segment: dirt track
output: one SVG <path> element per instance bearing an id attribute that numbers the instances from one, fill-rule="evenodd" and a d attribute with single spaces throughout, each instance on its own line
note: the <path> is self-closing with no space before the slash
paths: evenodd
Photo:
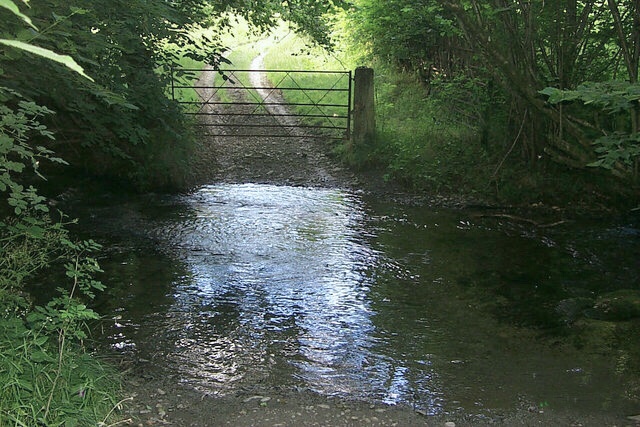
<path id="1" fill-rule="evenodd" d="M 355 178 L 343 168 L 328 157 L 332 146 L 330 141 L 306 136 L 301 130 L 289 127 L 279 118 L 264 116 L 247 117 L 243 116 L 204 116 L 198 155 L 193 168 L 196 184 L 204 184 L 214 182 L 237 183 L 266 183 L 280 185 L 311 186 L 316 187 L 343 187 L 352 185 Z M 225 90 L 234 101 L 251 101 L 246 90 L 236 88 Z M 213 79 L 216 73 L 206 71 L 197 85 L 213 87 Z M 227 106 L 226 113 L 250 114 L 255 106 L 237 105 L 230 112 Z M 204 89 L 200 95 L 204 100 L 214 99 L 217 95 L 210 89 Z M 207 106 L 204 111 L 209 113 L 216 112 L 216 106 Z M 294 135 L 289 137 L 269 136 L 269 134 L 289 134 Z M 249 133 L 261 136 L 241 137 Z M 258 127 L 243 128 L 248 123 Z M 271 100 L 278 94 L 270 94 Z M 259 68 L 259 62 L 252 65 Z M 210 136 L 222 134 L 226 136 Z"/>

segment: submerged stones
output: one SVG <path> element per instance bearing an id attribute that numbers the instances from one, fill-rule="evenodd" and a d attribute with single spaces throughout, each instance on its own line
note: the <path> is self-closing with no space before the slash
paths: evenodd
<path id="1" fill-rule="evenodd" d="M 640 290 L 625 289 L 603 294 L 594 299 L 583 297 L 571 298 L 560 301 L 556 306 L 556 313 L 568 324 L 572 324 L 579 319 L 583 318 L 616 322 L 619 321 L 625 321 L 640 317 Z"/>
<path id="2" fill-rule="evenodd" d="M 640 290 L 625 289 L 604 294 L 599 297 L 591 310 L 589 310 L 589 316 L 596 319 L 614 321 L 624 321 L 640 317 Z"/>
<path id="3" fill-rule="evenodd" d="M 635 354 L 639 350 L 636 345 L 628 341 L 629 337 L 635 337 L 640 329 L 640 290 L 627 289 L 604 293 L 594 298 L 580 297 L 562 300 L 556 306 L 556 312 L 570 329 L 573 343 L 582 350 L 590 353 L 609 354 L 614 349 L 624 352 L 631 352 Z"/>

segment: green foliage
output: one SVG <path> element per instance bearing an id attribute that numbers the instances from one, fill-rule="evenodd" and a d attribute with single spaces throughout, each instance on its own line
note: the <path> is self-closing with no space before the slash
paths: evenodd
<path id="1" fill-rule="evenodd" d="M 65 163 L 44 145 L 56 139 L 42 122 L 53 112 L 29 100 L 13 89 L 0 86 L 0 192 L 4 197 L 0 205 L 0 324 L 0 425 L 41 425 L 54 426 L 95 425 L 106 420 L 105 414 L 111 414 L 118 379 L 80 347 L 81 340 L 87 337 L 85 330 L 86 321 L 99 317 L 84 301 L 94 297 L 96 291 L 104 289 L 103 285 L 92 277 L 100 271 L 94 259 L 87 256 L 87 252 L 98 248 L 94 241 L 73 243 L 63 223 L 53 221 L 46 201 L 32 185 L 26 186 L 24 182 L 42 176 L 39 162 Z M 69 284 L 67 288 L 61 282 L 57 288 L 59 294 L 43 307 L 33 307 L 27 288 L 35 278 L 59 263 L 64 263 Z M 25 43 L 12 43 L 2 43 L 62 64 L 80 73 L 73 60 Z M 17 13 L 12 2 L 3 0 L 2 6 L 30 23 Z"/>
<path id="2" fill-rule="evenodd" d="M 0 220 L 0 299 L 0 305 L 5 315 L 21 313 L 29 307 L 24 287 L 26 279 L 49 264 L 52 253 L 57 250 L 58 238 L 64 232 L 59 224 L 53 225 L 48 216 L 49 209 L 44 200 L 32 186 L 26 187 L 19 182 L 21 177 L 29 168 L 38 175 L 40 161 L 49 159 L 58 162 L 62 162 L 51 151 L 40 146 L 33 148 L 28 141 L 34 134 L 51 138 L 53 137 L 39 121 L 41 117 L 51 111 L 27 101 L 16 93 L 0 88 L 0 97 L 4 102 L 0 107 L 0 193 L 6 197 L 0 212 L 10 212 Z M 8 105 L 15 104 L 15 109 Z"/>
<path id="3" fill-rule="evenodd" d="M 0 121 L 0 190 L 6 197 L 3 211 L 10 210 L 12 215 L 0 221 L 0 227 L 3 236 L 0 242 L 0 272 L 0 292 L 4 294 L 22 287 L 24 278 L 47 264 L 47 255 L 55 245 L 50 237 L 61 232 L 61 226 L 51 224 L 48 218 L 49 209 L 43 197 L 38 194 L 34 187 L 21 184 L 21 176 L 30 168 L 35 174 L 39 174 L 40 161 L 45 160 L 61 162 L 51 151 L 41 146 L 31 147 L 30 138 L 36 135 L 52 138 L 51 134 L 38 120 L 51 111 L 26 100 L 14 92 L 0 88 L 0 97 L 5 103 L 0 105 L 1 116 Z M 10 107 L 11 102 L 16 105 L 15 109 Z"/>
<path id="4" fill-rule="evenodd" d="M 0 113 L 0 194 L 5 196 L 0 211 L 0 317 L 0 425 L 96 425 L 114 405 L 116 377 L 78 346 L 86 336 L 86 322 L 99 316 L 85 304 L 105 287 L 93 278 L 100 270 L 95 260 L 87 254 L 99 248 L 93 241 L 73 243 L 63 223 L 52 221 L 49 207 L 33 186 L 21 184 L 29 174 L 39 176 L 41 161 L 64 163 L 49 149 L 31 143 L 37 137 L 53 140 L 53 136 L 39 120 L 52 112 L 27 100 L 16 92 L 0 87 Z M 28 285 L 46 269 L 51 272 L 53 267 L 62 262 L 69 285 L 58 284 L 57 295 L 43 307 L 33 307 L 28 294 Z"/>
<path id="5" fill-rule="evenodd" d="M 556 88 L 548 87 L 539 92 L 549 97 L 548 102 L 552 104 L 558 104 L 578 101 L 587 106 L 591 106 L 608 114 L 623 119 L 613 121 L 617 125 L 612 128 L 599 127 L 606 135 L 594 138 L 593 144 L 599 159 L 588 166 L 600 167 L 611 170 L 621 167 L 627 170 L 632 175 L 640 157 L 640 134 L 634 119 L 640 106 L 640 84 L 617 81 L 610 81 L 600 83 L 586 83 L 579 86 L 574 90 L 560 90 Z M 631 116 L 627 121 L 623 118 Z"/>
<path id="6" fill-rule="evenodd" d="M 593 142 L 596 146 L 595 150 L 598 154 L 599 160 L 589 164 L 589 166 L 602 167 L 606 169 L 613 170 L 615 166 L 621 164 L 630 169 L 635 165 L 640 157 L 640 133 L 631 134 L 631 135 L 619 132 L 618 132 L 598 138 Z"/>
<path id="7" fill-rule="evenodd" d="M 35 28 L 31 20 L 27 15 L 23 14 L 15 3 L 11 0 L 0 0 L 0 7 L 1 7 L 9 11 L 14 15 L 18 17 L 33 28 Z"/>
<path id="8" fill-rule="evenodd" d="M 69 251 L 64 264 L 66 276 L 72 283 L 70 289 L 63 287 L 56 288 L 59 296 L 53 297 L 44 307 L 36 307 L 34 311 L 27 316 L 27 320 L 31 323 L 39 325 L 39 328 L 50 333 L 58 333 L 62 331 L 67 338 L 74 338 L 80 340 L 87 338 L 85 330 L 85 322 L 99 319 L 98 315 L 92 309 L 88 308 L 84 300 L 95 298 L 95 292 L 104 290 L 105 286 L 94 278 L 97 274 L 102 272 L 96 260 L 86 254 L 99 250 L 101 246 L 90 240 L 76 243 L 61 237 L 59 244 Z"/>
<path id="9" fill-rule="evenodd" d="M 592 105 L 602 109 L 606 112 L 612 114 L 623 112 L 627 113 L 636 107 L 640 99 L 640 83 L 632 84 L 628 82 L 618 81 L 607 81 L 598 83 L 585 83 L 580 85 L 574 90 L 562 90 L 552 87 L 548 87 L 540 91 L 540 93 L 549 97 L 548 102 L 555 104 L 572 101 L 580 101 L 586 105 Z"/>
<path id="10" fill-rule="evenodd" d="M 447 15 L 440 2 L 435 0 L 394 0 L 390 1 L 376 0 L 361 0 L 354 2 L 354 6 L 346 16 L 348 20 L 348 35 L 356 45 L 373 57 L 398 66 L 407 71 L 421 71 L 426 79 L 430 79 L 434 73 L 448 73 L 450 66 L 441 56 L 444 47 L 459 34 L 451 17 Z"/>
<path id="11" fill-rule="evenodd" d="M 48 214 L 48 208 L 33 187 L 25 188 L 18 183 L 15 173 L 22 173 L 28 163 L 37 168 L 36 154 L 29 150 L 25 137 L 30 126 L 24 126 L 26 118 L 16 114 L 5 114 L 15 119 L 13 128 L 7 125 L 12 120 L 4 120 L 0 134 L 6 146 L 12 143 L 11 131 L 20 128 L 25 132 L 18 140 L 17 149 L 9 150 L 0 161 L 8 206 L 13 208 L 10 215 L 0 221 L 0 309 L 0 384 L 0 425 L 95 425 L 113 407 L 117 378 L 98 362 L 86 354 L 78 345 L 86 336 L 86 321 L 98 318 L 97 314 L 87 306 L 85 301 L 94 297 L 96 291 L 104 290 L 104 286 L 92 277 L 100 271 L 94 259 L 86 256 L 87 252 L 99 248 L 93 241 L 73 243 L 62 223 L 53 223 Z M 27 285 L 44 270 L 63 262 L 70 285 L 66 287 L 61 284 L 57 287 L 58 295 L 42 307 L 32 307 Z M 46 131 L 35 123 L 31 123 L 31 130 Z M 7 156 L 15 153 L 20 161 L 9 160 Z M 30 105 L 26 108 L 31 112 L 35 107 Z"/>
<path id="12" fill-rule="evenodd" d="M 297 28 L 299 32 L 309 35 L 311 39 L 323 46 L 330 48 L 334 45 L 331 39 L 331 16 L 340 10 L 348 7 L 351 2 L 344 0 L 290 0 L 286 2 L 282 2 L 281 18 L 285 21 L 290 23 Z"/>
<path id="13" fill-rule="evenodd" d="M 66 66 L 89 80 L 94 80 L 85 74 L 83 69 L 68 55 L 60 55 L 50 50 L 46 49 L 16 40 L 0 39 L 0 44 L 12 47 L 18 49 L 43 57 L 43 58 L 55 61 Z"/>

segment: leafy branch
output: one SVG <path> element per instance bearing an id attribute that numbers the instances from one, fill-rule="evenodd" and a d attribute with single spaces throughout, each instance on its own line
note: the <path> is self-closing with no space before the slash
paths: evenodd
<path id="1" fill-rule="evenodd" d="M 548 87 L 540 91 L 541 94 L 548 96 L 548 103 L 555 105 L 577 101 L 587 106 L 593 106 L 611 115 L 619 115 L 631 117 L 620 129 L 608 131 L 600 127 L 600 132 L 604 134 L 593 141 L 594 149 L 599 159 L 588 164 L 588 166 L 604 168 L 613 171 L 626 171 L 634 177 L 638 178 L 638 163 L 640 159 L 640 136 L 636 119 L 640 105 L 640 83 L 632 83 L 620 81 L 608 81 L 600 83 L 586 83 L 579 86 L 574 90 L 562 90 L 552 87 Z"/>
<path id="2" fill-rule="evenodd" d="M 0 39 L 0 44 L 11 47 L 34 54 L 61 64 L 91 81 L 95 81 L 92 78 L 85 74 L 84 69 L 71 57 L 67 55 L 61 55 L 51 50 L 47 49 L 28 43 L 13 39 Z M 37 28 L 28 16 L 20 12 L 18 6 L 11 0 L 0 0 L 0 6 L 8 10 L 36 30 Z"/>

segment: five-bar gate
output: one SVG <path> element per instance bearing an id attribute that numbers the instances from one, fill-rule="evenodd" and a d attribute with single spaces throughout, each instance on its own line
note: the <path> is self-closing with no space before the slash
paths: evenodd
<path id="1" fill-rule="evenodd" d="M 253 70 L 173 69 L 171 93 L 174 100 L 183 105 L 187 114 L 197 116 L 199 124 L 208 128 L 210 135 L 217 137 L 311 137 L 341 139 L 349 139 L 351 131 L 352 89 L 352 73 L 348 71 Z M 194 83 L 190 83 L 198 72 L 201 77 Z"/>

